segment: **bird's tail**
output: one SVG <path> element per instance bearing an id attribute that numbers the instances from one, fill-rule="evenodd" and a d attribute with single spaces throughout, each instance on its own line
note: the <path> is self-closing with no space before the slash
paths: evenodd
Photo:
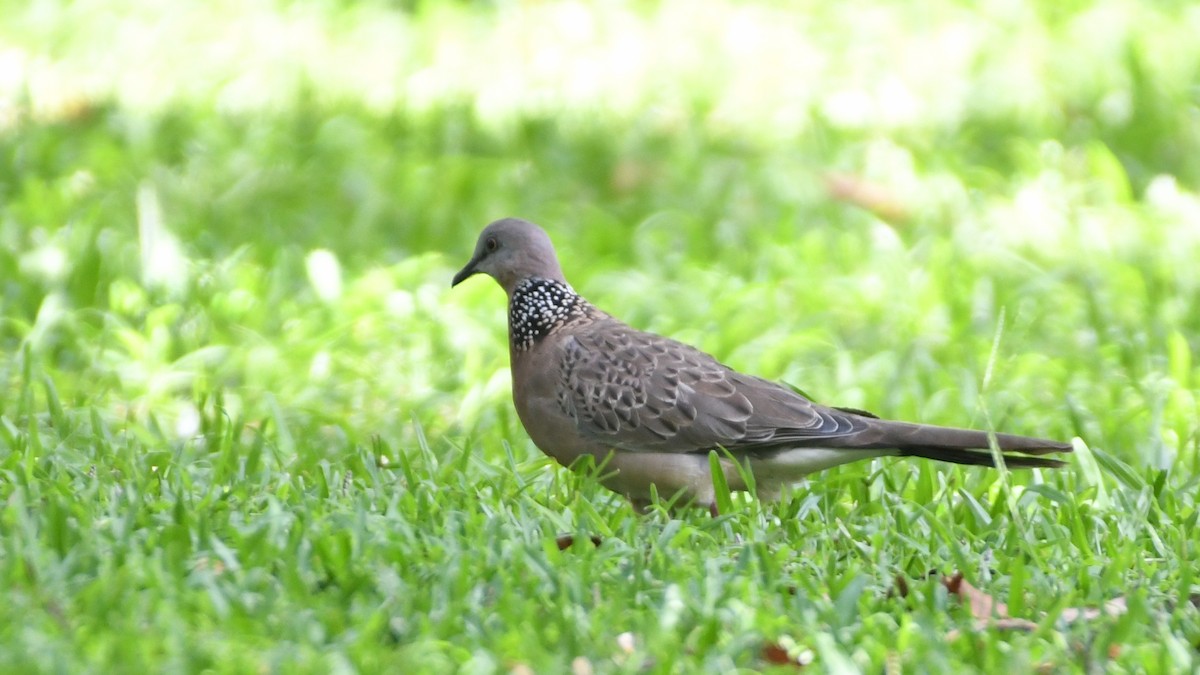
<path id="1" fill-rule="evenodd" d="M 991 452 L 968 449 L 934 448 L 930 447 L 904 448 L 900 455 L 918 457 L 958 464 L 996 467 L 996 462 Z M 1057 468 L 1067 465 L 1064 461 L 1047 458 L 1003 453 L 1003 458 L 1006 468 Z"/>
<path id="2" fill-rule="evenodd" d="M 896 447 L 902 456 L 913 456 L 966 465 L 996 466 L 995 460 L 990 449 L 991 445 L 989 437 L 994 435 L 995 443 L 1002 452 L 1005 465 L 1011 468 L 1052 468 L 1064 466 L 1065 462 L 1039 456 L 1048 454 L 1070 452 L 1074 449 L 1070 443 L 999 433 L 992 434 L 982 431 L 893 422 L 887 424 L 892 447 Z"/>

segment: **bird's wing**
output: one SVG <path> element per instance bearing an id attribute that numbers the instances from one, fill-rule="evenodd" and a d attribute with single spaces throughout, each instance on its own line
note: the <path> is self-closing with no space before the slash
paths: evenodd
<path id="1" fill-rule="evenodd" d="M 845 438 L 863 430 L 868 418 L 818 405 L 780 385 L 736 372 L 699 350 L 661 336 L 638 331 L 611 319 L 563 338 L 557 396 L 561 411 L 572 418 L 582 436 L 626 451 L 695 452 L 724 448 L 733 451 L 768 451 L 785 445 L 794 446 L 825 439 Z"/>

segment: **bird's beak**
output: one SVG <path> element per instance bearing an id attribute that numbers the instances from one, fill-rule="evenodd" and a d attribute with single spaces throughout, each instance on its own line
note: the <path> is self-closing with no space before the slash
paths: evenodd
<path id="1" fill-rule="evenodd" d="M 463 281 L 478 272 L 475 268 L 479 261 L 479 257 L 473 257 L 452 279 L 451 287 L 456 286 Z"/>

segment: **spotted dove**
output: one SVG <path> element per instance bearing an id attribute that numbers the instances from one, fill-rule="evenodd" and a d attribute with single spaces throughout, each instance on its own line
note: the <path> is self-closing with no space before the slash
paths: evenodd
<path id="1" fill-rule="evenodd" d="M 478 272 L 493 276 L 508 294 L 511 369 L 515 407 L 526 430 L 538 448 L 565 466 L 589 454 L 602 469 L 603 484 L 642 507 L 649 503 L 653 486 L 663 497 L 676 496 L 715 508 L 709 451 L 719 451 L 725 480 L 732 491 L 748 489 L 732 457 L 752 473 L 759 498 L 773 499 L 807 474 L 849 462 L 890 455 L 920 457 L 960 464 L 994 466 L 989 436 L 1001 450 L 1024 453 L 1003 455 L 1007 467 L 1059 467 L 1062 461 L 1032 456 L 1073 450 L 1069 443 L 1012 435 L 879 419 L 864 411 L 822 406 L 787 387 L 733 370 L 700 350 L 668 338 L 634 329 L 592 305 L 566 283 L 549 236 L 534 223 L 512 218 L 493 222 L 482 231 L 471 259 L 452 280 L 452 287 Z"/>

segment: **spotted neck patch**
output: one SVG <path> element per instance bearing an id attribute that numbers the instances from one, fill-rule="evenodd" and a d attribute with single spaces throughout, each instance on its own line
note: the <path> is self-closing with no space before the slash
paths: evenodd
<path id="1" fill-rule="evenodd" d="M 514 348 L 522 351 L 527 350 L 556 329 L 575 318 L 586 316 L 589 304 L 566 283 L 535 277 L 522 280 L 514 289 L 509 304 L 510 339 Z"/>

